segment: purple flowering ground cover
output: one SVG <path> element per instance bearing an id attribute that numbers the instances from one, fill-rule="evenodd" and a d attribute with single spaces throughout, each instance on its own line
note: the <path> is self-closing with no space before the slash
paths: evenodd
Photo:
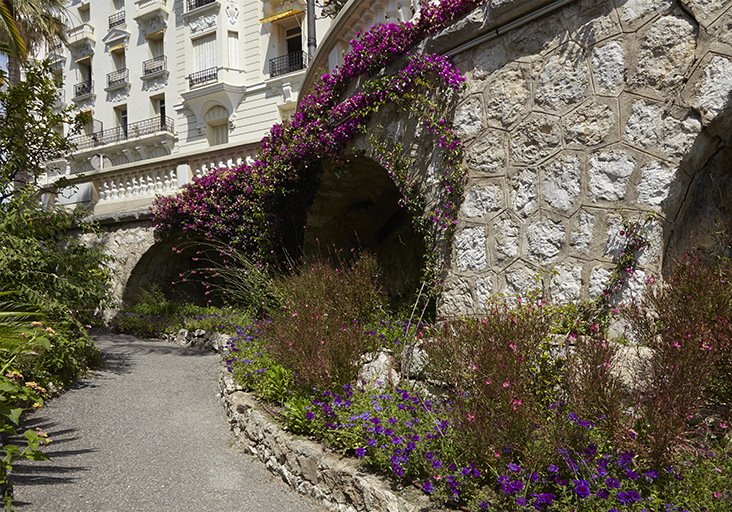
<path id="1" fill-rule="evenodd" d="M 653 310 L 662 320 L 644 343 L 655 343 L 656 353 L 636 382 L 619 385 L 611 369 L 617 363 L 616 352 L 595 317 L 564 332 L 568 315 L 576 319 L 574 307 L 560 308 L 535 300 L 493 304 L 481 319 L 424 322 L 388 314 L 375 279 L 373 257 L 365 256 L 337 267 L 327 262 L 303 264 L 297 272 L 273 279 L 273 286 L 286 300 L 269 311 L 268 320 L 254 322 L 234 310 L 176 308 L 152 294 L 131 326 L 138 329 L 147 317 L 150 331 L 164 323 L 226 331 L 234 336 L 221 352 L 228 367 L 243 386 L 281 411 L 283 424 L 289 431 L 306 435 L 390 478 L 396 488 L 412 485 L 430 496 L 437 505 L 470 510 L 527 511 L 721 512 L 732 509 L 732 460 L 730 456 L 730 413 L 722 407 L 718 416 L 697 417 L 700 410 L 728 400 L 725 375 L 731 351 L 732 267 L 710 267 L 697 258 L 691 258 L 666 277 L 666 285 L 652 287 L 642 303 L 615 310 L 627 317 L 642 342 L 642 325 L 634 325 Z M 393 356 L 393 369 L 399 373 L 405 346 L 419 343 L 429 355 L 424 379 L 383 382 L 363 381 L 352 369 L 363 363 L 363 354 L 384 351 Z M 688 402 L 683 391 L 669 385 L 697 389 L 703 400 Z M 679 414 L 683 419 L 682 429 L 676 437 L 657 435 L 675 428 Z M 344 343 L 344 336 L 356 336 L 358 343 Z M 684 319 L 673 319 L 680 309 Z M 687 329 L 704 333 L 698 338 Z"/>
<path id="2" fill-rule="evenodd" d="M 542 442 L 542 430 L 554 428 L 571 432 L 559 447 L 532 458 L 526 447 L 500 446 L 489 456 L 493 461 L 477 464 L 459 446 L 459 423 L 454 416 L 454 400 L 420 391 L 418 387 L 374 387 L 369 382 L 348 384 L 339 392 L 313 390 L 301 411 L 304 421 L 299 423 L 299 432 L 308 434 L 344 454 L 361 459 L 366 467 L 392 478 L 396 485 L 414 485 L 433 497 L 438 504 L 475 510 L 602 511 L 718 511 L 731 509 L 732 499 L 729 479 L 732 469 L 729 453 L 720 445 L 720 453 L 701 447 L 665 467 L 654 470 L 645 459 L 631 449 L 618 449 L 603 436 L 598 425 L 603 419 L 583 420 L 559 403 L 551 404 L 545 412 L 555 424 L 536 426 L 536 442 Z M 265 376 L 273 357 L 261 345 L 255 327 L 249 326 L 225 350 L 229 368 L 238 376 L 245 375 L 251 389 L 258 389 L 251 380 Z M 380 321 L 379 332 L 371 331 L 375 339 L 390 331 L 389 344 L 394 343 L 394 332 L 405 337 L 404 322 Z"/>
<path id="3" fill-rule="evenodd" d="M 551 333 L 557 325 L 565 326 L 565 310 L 537 300 L 493 304 L 482 319 L 421 323 L 382 315 L 359 321 L 367 338 L 350 358 L 361 362 L 363 353 L 384 350 L 393 355 L 392 367 L 398 371 L 405 344 L 420 343 L 429 356 L 426 381 L 372 382 L 355 377 L 345 384 L 313 386 L 313 379 L 288 369 L 280 357 L 282 347 L 271 336 L 285 336 L 290 345 L 327 359 L 327 344 L 341 342 L 320 319 L 333 316 L 334 325 L 345 324 L 351 316 L 322 306 L 327 298 L 340 292 L 336 281 L 327 278 L 328 267 L 316 268 L 326 285 L 301 296 L 306 300 L 288 302 L 287 314 L 242 328 L 223 350 L 227 365 L 240 383 L 267 401 L 273 380 L 287 379 L 287 391 L 277 396 L 286 429 L 309 436 L 346 455 L 360 459 L 364 466 L 391 478 L 395 486 L 413 485 L 431 496 L 436 504 L 471 510 L 528 511 L 724 511 L 732 508 L 729 412 L 710 423 L 690 421 L 704 402 L 677 403 L 686 419 L 684 431 L 674 439 L 667 438 L 663 457 L 657 458 L 659 442 L 655 433 L 673 424 L 675 412 L 657 406 L 642 375 L 628 388 L 610 370 L 617 362 L 615 349 L 595 320 L 573 332 L 559 338 Z M 658 287 L 640 307 L 650 307 L 655 293 L 665 293 L 663 304 L 694 301 L 699 305 L 711 303 L 708 295 L 713 277 L 698 260 L 679 271 L 683 279 L 666 278 L 671 288 Z M 706 337 L 700 341 L 686 335 L 668 337 L 666 343 L 697 361 L 710 352 L 730 353 L 729 309 L 705 320 L 721 325 L 716 334 L 703 326 Z M 686 378 L 685 387 L 696 386 L 677 359 L 664 379 Z M 702 395 L 717 387 L 713 378 L 715 360 L 709 359 Z M 732 308 L 732 288 L 728 279 L 721 302 Z M 302 276 L 308 271 L 287 278 L 287 286 L 296 289 Z M 324 329 L 304 331 L 303 316 Z M 661 350 L 649 367 L 665 364 Z M 273 332 L 272 323 L 282 324 Z"/>

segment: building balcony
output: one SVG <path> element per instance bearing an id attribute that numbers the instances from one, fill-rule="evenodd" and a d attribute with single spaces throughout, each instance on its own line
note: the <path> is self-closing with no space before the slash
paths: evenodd
<path id="1" fill-rule="evenodd" d="M 50 66 L 53 70 L 57 71 L 61 71 L 64 67 L 66 62 L 66 57 L 63 46 L 59 47 L 60 48 L 53 47 L 49 50 L 48 57 L 50 61 Z"/>
<path id="2" fill-rule="evenodd" d="M 107 90 L 121 87 L 129 83 L 129 70 L 125 68 L 107 74 Z"/>
<path id="3" fill-rule="evenodd" d="M 218 80 L 218 67 L 212 67 L 199 71 L 195 72 L 188 76 L 189 84 L 189 88 L 193 88 L 197 86 L 219 81 Z"/>
<path id="4" fill-rule="evenodd" d="M 270 77 L 274 77 L 297 71 L 304 70 L 307 66 L 307 61 L 308 55 L 304 52 L 297 52 L 270 59 L 269 64 Z"/>
<path id="5" fill-rule="evenodd" d="M 92 94 L 93 90 L 94 82 L 90 80 L 88 81 L 82 82 L 74 85 L 74 100 L 82 98 Z"/>
<path id="6" fill-rule="evenodd" d="M 140 25 L 141 31 L 146 38 L 165 29 L 167 25 L 166 21 L 170 13 L 170 9 L 167 5 L 170 0 L 135 0 L 136 10 L 133 17 Z"/>
<path id="7" fill-rule="evenodd" d="M 70 48 L 75 49 L 85 47 L 93 48 L 96 42 L 94 34 L 94 26 L 88 23 L 84 23 L 76 27 L 72 28 L 67 31 L 68 44 Z"/>
<path id="8" fill-rule="evenodd" d="M 144 79 L 145 78 L 160 74 L 167 71 L 167 57 L 163 55 L 143 62 L 143 71 L 142 75 Z"/>
<path id="9" fill-rule="evenodd" d="M 156 116 L 156 117 L 105 130 L 97 131 L 89 135 L 83 135 L 72 138 L 70 142 L 76 146 L 75 153 L 82 153 L 89 150 L 96 151 L 97 148 L 109 146 L 126 142 L 130 139 L 152 137 L 162 134 L 174 135 L 174 120 L 168 117 Z"/>
<path id="10" fill-rule="evenodd" d="M 216 2 L 218 0 L 187 0 L 186 3 L 187 10 L 188 12 L 199 8 Z"/>
<path id="11" fill-rule="evenodd" d="M 109 16 L 108 21 L 110 30 L 116 27 L 126 24 L 125 15 L 125 11 L 121 10 Z"/>
<path id="12" fill-rule="evenodd" d="M 57 106 L 62 106 L 65 102 L 65 90 L 61 88 L 55 90 L 54 97 L 54 106 L 59 107 Z"/>

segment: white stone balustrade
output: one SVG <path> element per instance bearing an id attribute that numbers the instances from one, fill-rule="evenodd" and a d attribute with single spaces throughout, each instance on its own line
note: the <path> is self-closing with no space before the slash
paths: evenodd
<path id="1" fill-rule="evenodd" d="M 226 161 L 220 160 L 218 162 L 214 161 L 207 162 L 200 165 L 196 167 L 195 171 L 195 175 L 200 178 L 205 175 L 214 170 L 222 168 L 236 168 L 240 166 L 244 163 L 244 159 L 241 157 L 237 157 L 235 160 L 231 158 L 227 159 Z"/>
<path id="2" fill-rule="evenodd" d="M 167 0 L 138 0 L 136 3 L 136 10 L 139 11 L 147 8 L 153 6 L 160 4 L 165 5 L 166 1 Z"/>
<path id="3" fill-rule="evenodd" d="M 94 35 L 94 27 L 88 23 L 84 23 L 76 27 L 72 28 L 67 31 L 67 37 L 71 40 L 85 36 Z"/>
<path id="4" fill-rule="evenodd" d="M 175 169 L 166 170 L 161 169 L 145 170 L 103 176 L 94 181 L 99 194 L 98 203 L 134 199 L 175 192 L 179 188 L 177 175 Z"/>

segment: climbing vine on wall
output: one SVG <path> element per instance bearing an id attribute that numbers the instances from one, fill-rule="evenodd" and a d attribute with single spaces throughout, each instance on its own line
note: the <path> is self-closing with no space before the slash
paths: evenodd
<path id="1" fill-rule="evenodd" d="M 348 141 L 358 134 L 372 114 L 387 104 L 422 111 L 424 125 L 434 133 L 446 159 L 440 182 L 441 207 L 432 209 L 431 214 L 448 234 L 454 222 L 456 201 L 448 199 L 460 193 L 462 178 L 457 165 L 461 149 L 458 139 L 430 96 L 439 88 L 458 91 L 464 79 L 447 59 L 438 55 L 407 54 L 418 42 L 473 9 L 485 0 L 442 0 L 423 3 L 419 16 L 411 22 L 375 26 L 350 43 L 353 51 L 344 56 L 344 63 L 333 72 L 322 76 L 291 119 L 273 127 L 264 139 L 254 164 L 234 169 L 220 169 L 202 178 L 195 178 L 179 196 L 158 198 L 153 207 L 152 221 L 157 235 L 163 238 L 178 231 L 225 242 L 245 251 L 263 264 L 278 262 L 285 251 L 297 249 L 306 208 L 315 194 L 320 159 L 338 158 Z M 406 54 L 406 66 L 393 75 L 374 77 L 382 69 Z M 345 92 L 354 79 L 364 75 L 371 79 L 356 93 L 344 99 Z M 414 198 L 403 189 L 405 207 Z"/>
<path id="2" fill-rule="evenodd" d="M 618 298 L 627 287 L 630 280 L 635 278 L 639 257 L 650 245 L 649 233 L 651 224 L 655 217 L 654 212 L 648 212 L 643 219 L 631 220 L 621 210 L 622 228 L 619 234 L 624 240 L 622 248 L 614 261 L 615 266 L 611 272 L 603 289 L 602 295 L 598 297 L 597 304 L 603 307 L 608 307 L 614 298 Z"/>

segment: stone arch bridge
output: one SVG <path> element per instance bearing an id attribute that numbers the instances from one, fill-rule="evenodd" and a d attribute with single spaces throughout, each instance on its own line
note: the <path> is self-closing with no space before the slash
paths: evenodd
<path id="1" fill-rule="evenodd" d="M 547 297 L 560 302 L 593 298 L 600 293 L 613 267 L 613 259 L 624 247 L 621 213 L 636 220 L 652 211 L 655 217 L 647 223 L 651 245 L 639 258 L 640 267 L 626 291 L 625 298 L 642 290 L 645 280 L 690 247 L 692 233 L 695 245 L 711 246 L 716 222 L 730 217 L 732 187 L 732 3 L 721 0 L 491 0 L 422 44 L 420 51 L 448 54 L 467 78 L 467 88 L 444 107 L 465 146 L 464 163 L 468 177 L 439 308 L 443 314 L 471 314 L 491 296 L 501 292 L 522 294 L 539 283 Z M 317 240 L 347 245 L 356 239 L 359 244 L 373 247 L 399 280 L 414 281 L 414 259 L 421 249 L 409 233 L 409 220 L 395 207 L 399 194 L 371 153 L 365 137 L 354 142 L 354 148 L 366 153 L 341 166 L 325 164 L 320 192 L 309 212 L 306 248 Z M 108 243 L 126 253 L 128 263 L 114 290 L 119 297 L 152 276 L 150 269 L 164 253 L 154 246 L 143 217 L 118 214 L 119 220 L 108 224 Z M 371 119 L 369 128 L 389 146 L 401 142 L 412 162 L 411 176 L 427 184 L 440 164 L 433 140 L 401 112 L 386 108 Z M 320 48 L 305 80 L 304 92 L 321 66 L 327 66 L 362 14 L 354 0 L 346 6 Z"/>

